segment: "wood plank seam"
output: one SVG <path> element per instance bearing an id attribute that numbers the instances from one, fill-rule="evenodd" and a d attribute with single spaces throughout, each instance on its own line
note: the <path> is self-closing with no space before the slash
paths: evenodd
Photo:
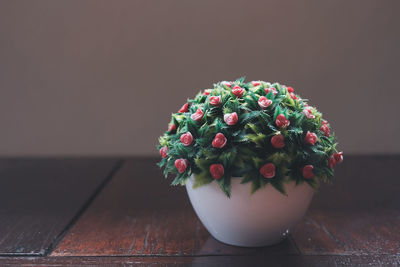
<path id="1" fill-rule="evenodd" d="M 304 255 L 303 251 L 300 248 L 297 244 L 294 238 L 290 232 L 287 238 L 288 238 L 288 239 L 293 245 L 295 249 L 298 253 L 300 255 Z"/>
<path id="2" fill-rule="evenodd" d="M 53 251 L 50 256 L 58 257 L 62 256 L 89 257 L 103 256 L 126 257 L 190 257 L 256 255 L 303 255 L 328 256 L 399 255 L 398 226 L 399 196 L 398 191 L 400 180 L 390 174 L 398 170 L 400 157 L 355 157 L 348 157 L 346 163 L 337 169 L 339 179 L 334 185 L 321 188 L 324 191 L 317 195 L 304 219 L 293 228 L 287 240 L 275 246 L 256 249 L 252 250 L 224 245 L 212 238 L 201 224 L 190 205 L 184 188 L 169 187 L 169 182 L 164 180 L 153 181 L 161 176 L 155 165 L 156 160 L 149 158 L 138 158 L 127 160 L 111 182 L 102 192 Z M 350 190 L 366 180 L 370 182 L 355 194 Z M 389 178 L 385 184 L 374 178 L 381 176 Z M 386 176 L 381 170 L 388 170 Z M 152 196 L 147 195 L 152 189 Z"/>
<path id="3" fill-rule="evenodd" d="M 102 182 L 96 189 L 78 211 L 77 213 L 60 233 L 53 241 L 44 252 L 41 256 L 48 256 L 57 246 L 68 232 L 76 223 L 82 215 L 88 208 L 91 204 L 102 191 L 106 186 L 112 179 L 119 170 L 123 164 L 125 160 L 119 159 L 118 161 L 105 178 Z"/>

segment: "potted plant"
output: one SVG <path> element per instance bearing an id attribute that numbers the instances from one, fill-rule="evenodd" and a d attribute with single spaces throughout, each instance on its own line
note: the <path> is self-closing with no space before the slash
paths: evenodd
<path id="1" fill-rule="evenodd" d="M 343 160 L 342 152 L 337 152 L 335 138 L 327 121 L 322 118 L 322 114 L 295 93 L 293 88 L 276 83 L 257 81 L 247 83 L 241 78 L 233 82 L 224 81 L 214 84 L 213 88 L 198 93 L 194 99 L 190 99 L 173 115 L 167 131 L 159 138 L 159 151 L 162 158 L 158 166 L 164 167 L 164 175 L 175 174 L 172 185 L 186 185 L 188 194 L 195 211 L 206 228 L 217 239 L 228 244 L 243 246 L 261 246 L 273 244 L 284 238 L 288 231 L 306 212 L 314 192 L 318 189 L 320 182 L 331 182 L 335 165 Z"/>

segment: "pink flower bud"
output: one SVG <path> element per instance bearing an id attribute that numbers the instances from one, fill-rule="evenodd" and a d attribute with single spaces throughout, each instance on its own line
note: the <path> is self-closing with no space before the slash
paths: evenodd
<path id="1" fill-rule="evenodd" d="M 232 112 L 234 113 L 229 113 L 224 115 L 224 120 L 226 124 L 231 126 L 236 124 L 238 121 L 238 116 L 236 112 Z"/>
<path id="2" fill-rule="evenodd" d="M 182 134 L 180 138 L 181 141 L 183 145 L 188 146 L 190 146 L 193 142 L 194 139 L 191 133 L 189 132 Z"/>
<path id="3" fill-rule="evenodd" d="M 335 167 L 336 163 L 335 157 L 333 156 L 332 155 L 329 159 L 329 160 L 328 164 L 329 168 L 333 169 Z"/>
<path id="4" fill-rule="evenodd" d="M 335 157 L 336 163 L 341 163 L 343 160 L 343 152 L 337 152 L 339 153 L 334 153 L 333 155 L 334 159 Z"/>
<path id="5" fill-rule="evenodd" d="M 212 164 L 209 169 L 211 176 L 215 179 L 220 179 L 224 174 L 224 166 L 221 164 Z"/>
<path id="6" fill-rule="evenodd" d="M 166 158 L 167 156 L 168 148 L 167 146 L 163 146 L 160 150 L 161 151 L 159 151 L 162 158 Z"/>
<path id="7" fill-rule="evenodd" d="M 273 178 L 275 175 L 275 165 L 272 163 L 268 163 L 264 165 L 260 168 L 260 174 L 266 178 Z"/>
<path id="8" fill-rule="evenodd" d="M 302 174 L 304 178 L 308 179 L 312 179 L 314 177 L 314 173 L 313 172 L 314 166 L 312 165 L 305 165 L 302 169 Z"/>
<path id="9" fill-rule="evenodd" d="M 306 143 L 310 145 L 315 145 L 315 144 L 317 141 L 317 135 L 315 133 L 308 131 L 307 131 L 304 141 Z"/>
<path id="10" fill-rule="evenodd" d="M 266 88 L 263 90 L 267 93 L 265 94 L 268 94 L 272 91 L 273 94 L 276 95 L 278 93 L 276 89 L 273 87 L 269 87 L 271 88 Z"/>
<path id="11" fill-rule="evenodd" d="M 315 117 L 315 115 L 313 115 L 311 109 L 309 108 L 305 108 L 302 113 L 309 119 L 314 119 Z"/>
<path id="12" fill-rule="evenodd" d="M 330 137 L 330 130 L 328 126 L 326 125 L 328 124 L 322 124 L 321 128 L 320 126 L 320 131 L 324 133 L 325 136 Z"/>
<path id="13" fill-rule="evenodd" d="M 180 158 L 182 159 L 179 159 L 175 160 L 174 165 L 175 163 L 175 166 L 179 173 L 184 173 L 188 166 L 188 160 L 184 159 Z"/>
<path id="14" fill-rule="evenodd" d="M 231 87 L 233 83 L 230 81 L 222 81 L 221 84 L 227 86 L 227 87 Z"/>
<path id="15" fill-rule="evenodd" d="M 189 112 L 188 111 L 188 103 L 186 103 L 179 109 L 179 113 Z"/>
<path id="16" fill-rule="evenodd" d="M 261 96 L 258 101 L 258 105 L 263 109 L 265 109 L 272 104 L 272 101 L 268 99 L 264 96 Z"/>
<path id="17" fill-rule="evenodd" d="M 286 119 L 287 118 L 283 115 L 285 114 L 279 114 L 276 119 L 275 124 L 276 122 L 277 127 L 283 128 L 288 126 L 290 125 L 290 121 Z"/>
<path id="18" fill-rule="evenodd" d="M 212 142 L 212 146 L 215 148 L 222 148 L 226 145 L 227 141 L 227 138 L 223 135 L 225 134 L 219 133 L 217 133 Z"/>
<path id="19" fill-rule="evenodd" d="M 211 96 L 209 100 L 209 101 L 212 106 L 219 106 L 221 103 L 221 96 Z"/>
<path id="20" fill-rule="evenodd" d="M 176 130 L 176 125 L 174 124 L 170 124 L 168 128 L 168 131 L 172 132 L 172 131 Z"/>
<path id="21" fill-rule="evenodd" d="M 284 138 L 282 134 L 276 134 L 278 135 L 274 135 L 271 139 L 271 143 L 273 147 L 279 149 L 285 147 L 285 145 Z"/>
<path id="22" fill-rule="evenodd" d="M 191 119 L 195 121 L 201 121 L 203 117 L 204 114 L 202 110 L 200 109 L 201 108 L 197 109 L 197 111 L 191 115 Z"/>
<path id="23" fill-rule="evenodd" d="M 241 86 L 235 86 L 232 88 L 232 92 L 236 97 L 241 98 L 243 95 L 245 91 L 245 89 L 240 87 Z"/>

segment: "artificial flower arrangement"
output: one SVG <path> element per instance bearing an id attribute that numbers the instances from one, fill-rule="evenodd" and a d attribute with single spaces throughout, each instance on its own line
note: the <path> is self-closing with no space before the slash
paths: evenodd
<path id="1" fill-rule="evenodd" d="M 164 175 L 175 174 L 173 185 L 184 185 L 193 174 L 195 188 L 215 181 L 229 198 L 232 177 L 241 177 L 241 183 L 251 183 L 251 193 L 269 184 L 285 195 L 284 184 L 293 180 L 297 184 L 308 183 L 313 189 L 318 190 L 320 182 L 331 182 L 335 165 L 343 161 L 343 153 L 336 150 L 336 142 L 329 123 L 322 118 L 322 114 L 314 107 L 308 105 L 307 100 L 300 97 L 292 88 L 280 84 L 261 81 L 244 82 L 244 77 L 232 82 L 225 81 L 214 84 L 213 88 L 198 93 L 194 99 L 190 99 L 173 115 L 167 131 L 159 139 L 158 149 L 162 158 L 158 165 L 164 168 Z"/>

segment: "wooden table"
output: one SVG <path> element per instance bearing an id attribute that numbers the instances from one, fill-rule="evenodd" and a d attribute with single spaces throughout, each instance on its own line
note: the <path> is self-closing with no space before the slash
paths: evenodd
<path id="1" fill-rule="evenodd" d="M 306 216 L 293 230 L 288 239 L 274 246 L 259 248 L 244 248 L 225 245 L 212 238 L 196 217 L 183 187 L 170 187 L 169 182 L 163 179 L 160 170 L 155 165 L 157 159 L 145 158 L 116 159 L 112 158 L 52 159 L 0 159 L 0 266 L 14 265 L 21 266 L 97 265 L 101 264 L 118 265 L 246 266 L 256 265 L 299 266 L 383 266 L 400 265 L 400 156 L 347 156 L 344 163 L 337 168 L 335 184 L 331 186 L 324 186 L 315 197 Z"/>

